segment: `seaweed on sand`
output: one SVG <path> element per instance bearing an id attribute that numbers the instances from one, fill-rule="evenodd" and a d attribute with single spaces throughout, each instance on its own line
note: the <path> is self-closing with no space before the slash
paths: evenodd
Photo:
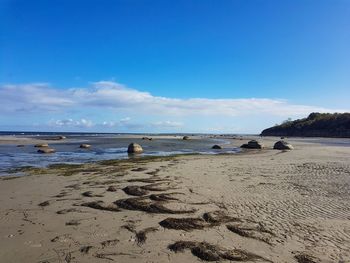
<path id="1" fill-rule="evenodd" d="M 88 254 L 91 248 L 92 248 L 94 247 L 89 245 L 87 246 L 82 246 L 79 250 L 80 252 L 84 254 Z"/>
<path id="2" fill-rule="evenodd" d="M 264 242 L 268 244 L 271 244 L 270 237 L 275 235 L 270 231 L 266 230 L 261 224 L 243 224 L 237 223 L 239 224 L 234 224 L 226 225 L 227 229 L 232 232 L 244 237 L 256 239 Z"/>
<path id="3" fill-rule="evenodd" d="M 295 255 L 295 257 L 298 263 L 319 263 L 320 261 L 319 259 L 309 255 L 305 254 L 302 253 L 302 254 Z"/>
<path id="4" fill-rule="evenodd" d="M 188 231 L 192 230 L 197 229 L 202 229 L 206 227 L 207 227 L 211 226 L 201 218 L 166 218 L 166 219 L 158 223 L 163 227 L 169 229 L 182 230 Z"/>
<path id="5" fill-rule="evenodd" d="M 178 230 L 183 230 L 188 231 L 196 229 L 202 229 L 207 227 L 211 227 L 219 225 L 222 223 L 225 223 L 233 221 L 238 221 L 238 219 L 236 218 L 231 217 L 225 214 L 224 212 L 220 211 L 215 211 L 213 212 L 207 212 L 203 214 L 202 218 L 168 218 L 160 222 L 159 224 L 165 228 L 173 229 Z"/>
<path id="6" fill-rule="evenodd" d="M 50 205 L 50 202 L 49 201 L 45 201 L 40 203 L 37 205 L 43 207 Z"/>
<path id="7" fill-rule="evenodd" d="M 144 229 L 138 232 L 135 232 L 137 241 L 137 244 L 140 245 L 144 244 L 147 238 L 147 234 L 151 232 L 154 232 L 158 230 L 158 228 L 154 227 L 150 227 L 145 229 Z"/>
<path id="8" fill-rule="evenodd" d="M 160 169 L 156 169 L 156 170 L 148 172 L 145 174 L 156 176 L 160 171 Z"/>
<path id="9" fill-rule="evenodd" d="M 81 211 L 75 208 L 68 208 L 70 209 L 65 209 L 57 211 L 56 214 L 66 214 L 72 212 L 81 212 Z"/>
<path id="10" fill-rule="evenodd" d="M 207 222 L 213 224 L 218 224 L 232 222 L 236 221 L 241 222 L 241 220 L 237 218 L 229 216 L 225 213 L 221 211 L 217 210 L 219 211 L 207 212 L 203 214 L 203 219 Z"/>
<path id="11" fill-rule="evenodd" d="M 251 231 L 244 229 L 240 228 L 239 226 L 231 225 L 226 225 L 227 229 L 234 233 L 235 233 L 243 237 L 255 238 L 254 237 L 254 236 L 251 232 Z"/>
<path id="12" fill-rule="evenodd" d="M 136 196 L 140 196 L 147 195 L 149 192 L 141 187 L 139 186 L 134 186 L 130 185 L 132 186 L 126 186 L 126 187 L 122 189 L 126 194 Z"/>
<path id="13" fill-rule="evenodd" d="M 169 187 L 162 187 L 160 186 L 164 184 L 164 183 L 160 182 L 162 183 L 155 183 L 142 186 L 141 188 L 145 190 L 152 191 L 165 191 L 170 190 L 175 188 Z M 169 185 L 169 183 L 166 184 Z"/>
<path id="14" fill-rule="evenodd" d="M 116 192 L 117 191 L 117 187 L 113 186 L 109 186 L 106 191 L 111 192 Z"/>
<path id="15" fill-rule="evenodd" d="M 179 195 L 184 193 L 174 192 L 172 193 L 168 193 L 152 194 L 150 195 L 149 198 L 154 201 L 172 201 L 179 200 L 179 199 L 171 196 L 175 195 Z"/>
<path id="16" fill-rule="evenodd" d="M 54 197 L 61 198 L 66 196 L 69 194 L 67 192 L 63 191 L 60 192 L 60 193 L 52 197 Z"/>
<path id="17" fill-rule="evenodd" d="M 151 232 L 154 232 L 158 230 L 158 228 L 154 227 L 149 227 L 139 231 L 136 231 L 135 226 L 132 224 L 125 224 L 127 225 L 123 225 L 122 227 L 135 234 L 137 242 L 138 245 L 140 246 L 145 243 L 145 242 L 147 238 L 147 234 Z"/>
<path id="18" fill-rule="evenodd" d="M 189 249 L 193 255 L 204 261 L 217 261 L 224 260 L 241 261 L 245 261 L 262 260 L 269 261 L 255 254 L 238 249 L 228 249 L 205 242 L 185 241 L 178 241 L 168 246 L 169 249 L 175 252 L 182 252 L 187 249 Z"/>
<path id="19" fill-rule="evenodd" d="M 160 213 L 177 214 L 192 213 L 196 211 L 194 210 L 176 210 L 165 207 L 162 203 L 164 202 L 158 202 L 150 200 L 149 197 L 135 197 L 137 198 L 133 198 L 121 199 L 114 202 L 118 207 L 129 210 L 135 210 L 142 211 L 150 213 Z"/>
<path id="20" fill-rule="evenodd" d="M 106 240 L 102 242 L 101 243 L 102 248 L 104 248 L 108 246 L 115 246 L 119 241 L 118 239 L 115 239 L 111 240 Z"/>
<path id="21" fill-rule="evenodd" d="M 130 171 L 139 172 L 145 171 L 148 169 L 143 167 L 137 167 L 139 168 L 135 168 Z"/>
<path id="22" fill-rule="evenodd" d="M 165 179 L 161 179 L 152 177 L 150 178 L 135 178 L 127 180 L 127 182 L 136 182 L 149 183 L 164 182 L 168 182 L 171 180 Z"/>
<path id="23" fill-rule="evenodd" d="M 92 208 L 94 209 L 108 211 L 117 212 L 122 211 L 119 208 L 114 205 L 110 205 L 106 206 L 103 201 L 94 201 L 90 202 L 87 202 L 80 205 L 82 206 Z"/>
<path id="24" fill-rule="evenodd" d="M 141 186 L 134 185 L 126 186 L 126 187 L 122 189 L 126 194 L 136 196 L 143 196 L 148 194 L 150 190 L 151 191 L 166 191 L 171 189 L 173 188 L 167 187 L 158 187 L 163 183 L 155 183 L 157 184 L 152 184 Z"/>
<path id="25" fill-rule="evenodd" d="M 94 256 L 97 258 L 104 259 L 112 261 L 114 261 L 114 259 L 109 256 L 116 256 L 119 254 L 117 253 L 111 252 L 113 253 L 96 253 Z"/>
<path id="26" fill-rule="evenodd" d="M 75 226 L 80 225 L 80 224 L 79 220 L 73 220 L 75 219 L 71 220 L 65 223 L 65 225 L 70 226 Z"/>
<path id="27" fill-rule="evenodd" d="M 103 195 L 99 194 L 95 194 L 91 191 L 85 191 L 87 192 L 83 192 L 82 195 L 86 197 L 103 197 Z"/>
<path id="28" fill-rule="evenodd" d="M 69 189 L 79 190 L 80 189 L 80 185 L 78 184 L 71 184 L 73 185 L 68 185 L 64 187 L 67 188 L 71 188 Z"/>

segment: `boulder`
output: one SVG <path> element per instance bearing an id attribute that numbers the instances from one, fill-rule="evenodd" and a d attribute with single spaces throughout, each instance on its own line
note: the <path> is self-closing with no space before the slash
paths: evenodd
<path id="1" fill-rule="evenodd" d="M 40 149 L 36 152 L 44 154 L 55 153 L 55 149 L 51 148 L 49 148 L 45 147 L 45 148 Z"/>
<path id="2" fill-rule="evenodd" d="M 213 147 L 212 145 L 212 149 L 222 149 L 222 146 L 218 145 L 214 145 Z"/>
<path id="3" fill-rule="evenodd" d="M 44 144 L 37 144 L 33 146 L 35 147 L 48 147 L 50 146 L 46 143 L 42 143 Z"/>
<path id="4" fill-rule="evenodd" d="M 264 145 L 261 143 L 255 140 L 252 140 L 250 141 L 246 144 L 241 145 L 241 148 L 254 149 L 260 149 L 264 148 Z"/>
<path id="5" fill-rule="evenodd" d="M 273 148 L 275 149 L 282 150 L 290 150 L 294 149 L 292 145 L 289 143 L 285 141 L 281 140 L 275 143 Z"/>
<path id="6" fill-rule="evenodd" d="M 184 135 L 183 140 L 189 140 L 191 138 L 189 136 L 185 136 Z"/>
<path id="7" fill-rule="evenodd" d="M 130 153 L 142 153 L 143 151 L 142 147 L 141 146 L 141 145 L 134 143 L 130 143 L 132 144 L 129 144 L 127 152 Z"/>
<path id="8" fill-rule="evenodd" d="M 92 146 L 88 144 L 82 144 L 81 143 L 80 148 L 89 148 Z"/>

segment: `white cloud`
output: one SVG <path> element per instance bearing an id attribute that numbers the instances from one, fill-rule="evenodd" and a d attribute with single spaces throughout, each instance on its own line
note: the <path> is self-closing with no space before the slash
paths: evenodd
<path id="1" fill-rule="evenodd" d="M 228 99 L 216 99 L 200 98 L 182 99 L 154 96 L 149 93 L 128 88 L 123 85 L 109 81 L 102 81 L 93 83 L 88 88 L 80 88 L 62 89 L 54 88 L 49 85 L 44 83 L 17 85 L 4 85 L 0 87 L 0 102 L 6 112 L 15 112 L 66 111 L 70 109 L 76 109 L 83 110 L 89 108 L 98 108 L 118 110 L 122 110 L 133 113 L 174 116 L 202 115 L 207 116 L 211 115 L 230 116 L 241 116 L 261 114 L 267 114 L 277 116 L 286 116 L 290 117 L 308 115 L 311 111 L 324 112 L 345 111 L 305 105 L 292 104 L 285 100 L 279 99 L 262 98 Z"/>
<path id="2" fill-rule="evenodd" d="M 65 127 L 70 127 L 89 128 L 94 126 L 93 121 L 82 118 L 84 119 L 76 120 L 71 119 L 57 120 L 50 120 L 48 124 L 50 125 L 48 126 Z"/>
<path id="3" fill-rule="evenodd" d="M 66 91 L 52 88 L 49 84 L 43 83 L 33 83 L 35 84 L 13 85 L 4 85 L 0 86 L 0 105 L 2 105 L 4 111 L 13 112 L 21 111 L 25 112 L 42 111 L 53 111 L 72 106 L 76 103 L 73 98 L 70 98 Z"/>
<path id="4" fill-rule="evenodd" d="M 130 117 L 126 117 L 124 118 L 123 118 L 118 121 L 106 121 L 102 122 L 102 124 L 100 125 L 107 127 L 118 127 L 127 126 L 131 120 L 131 118 Z"/>
<path id="5" fill-rule="evenodd" d="M 164 128 L 179 128 L 184 126 L 185 125 L 181 122 L 165 121 L 157 121 L 159 122 L 154 122 L 149 125 L 153 127 Z"/>

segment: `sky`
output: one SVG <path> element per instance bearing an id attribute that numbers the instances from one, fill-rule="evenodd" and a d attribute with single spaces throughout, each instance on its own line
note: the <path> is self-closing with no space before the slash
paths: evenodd
<path id="1" fill-rule="evenodd" d="M 87 0 L 0 0 L 0 130 L 35 131 L 137 132 L 259 133 L 263 129 L 289 118 L 295 119 L 305 117 L 312 112 L 350 112 L 350 0 L 229 0 L 177 0 Z"/>

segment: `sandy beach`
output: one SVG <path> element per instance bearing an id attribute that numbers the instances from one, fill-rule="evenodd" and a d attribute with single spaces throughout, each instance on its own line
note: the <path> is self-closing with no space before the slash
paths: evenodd
<path id="1" fill-rule="evenodd" d="M 80 165 L 56 165 L 49 168 L 31 168 L 24 171 L 28 176 L 1 177 L 0 182 L 0 262 L 15 262 L 199 262 L 203 260 L 217 261 L 272 262 L 280 263 L 299 262 L 307 263 L 318 262 L 350 262 L 350 147 L 331 146 L 297 140 L 288 140 L 296 149 L 289 151 L 271 150 L 276 138 L 263 138 L 266 150 L 246 150 L 238 154 L 210 155 L 185 155 L 174 157 L 143 158 L 131 160 L 104 161 Z M 243 140 L 232 140 L 232 145 L 240 146 Z"/>

